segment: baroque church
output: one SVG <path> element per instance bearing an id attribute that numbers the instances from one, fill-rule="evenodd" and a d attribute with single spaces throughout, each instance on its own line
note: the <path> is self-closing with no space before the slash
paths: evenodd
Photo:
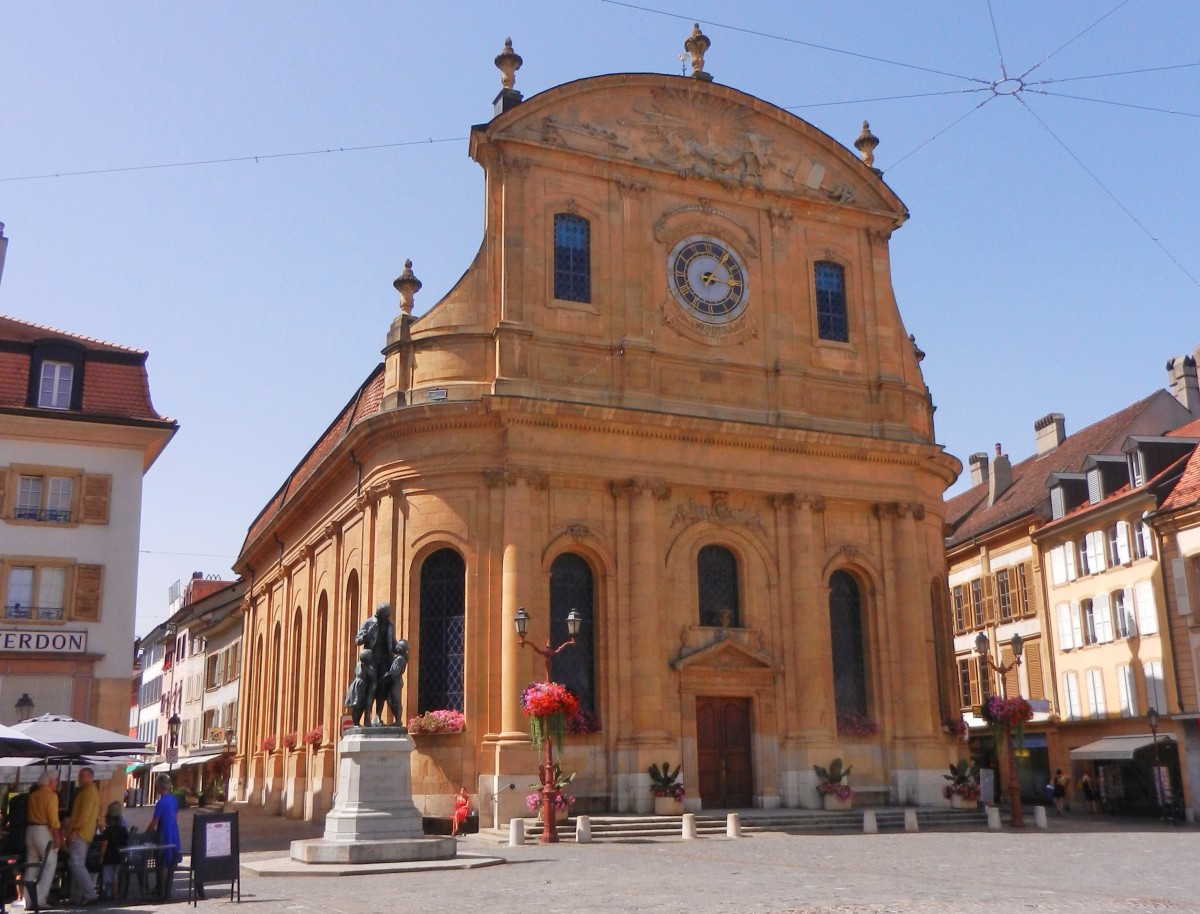
<path id="1" fill-rule="evenodd" d="M 572 609 L 584 619 L 577 640 L 552 659 L 552 677 L 572 687 L 581 703 L 560 755 L 580 812 L 650 810 L 650 763 L 680 764 L 688 809 L 820 806 L 813 765 L 854 764 L 853 786 L 873 802 L 940 804 L 944 768 L 960 754 L 943 724 L 958 713 L 946 595 L 943 494 L 962 467 L 934 441 L 931 399 L 891 289 L 888 240 L 909 214 L 872 165 L 876 139 L 865 125 L 853 152 L 788 111 L 712 80 L 703 61 L 709 42 L 697 27 L 686 43 L 693 75 L 618 74 L 579 79 L 524 99 L 514 86 L 521 59 L 506 41 L 494 118 L 471 129 L 469 153 L 485 172 L 485 238 L 461 281 L 440 301 L 414 317 L 420 283 L 409 263 L 394 284 L 401 297 L 378 364 L 252 523 L 236 566 L 248 584 L 236 797 L 289 816 L 317 818 L 330 808 L 345 689 L 354 674 L 353 634 L 378 603 L 391 603 L 398 635 L 412 642 L 401 707 L 405 720 L 436 710 L 462 712 L 461 732 L 414 735 L 413 800 L 426 815 L 447 814 L 456 789 L 465 784 L 486 826 L 527 814 L 524 798 L 539 769 L 519 700 L 524 686 L 547 675 L 543 658 L 521 646 L 513 618 L 524 607 L 532 644 L 562 644 Z"/>

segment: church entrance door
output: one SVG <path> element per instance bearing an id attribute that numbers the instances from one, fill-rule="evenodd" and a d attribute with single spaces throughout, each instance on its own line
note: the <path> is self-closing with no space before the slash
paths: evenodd
<path id="1" fill-rule="evenodd" d="M 748 807 L 752 805 L 753 785 L 750 740 L 750 698 L 699 695 L 696 700 L 696 715 L 699 785 L 702 808 L 729 808 Z"/>

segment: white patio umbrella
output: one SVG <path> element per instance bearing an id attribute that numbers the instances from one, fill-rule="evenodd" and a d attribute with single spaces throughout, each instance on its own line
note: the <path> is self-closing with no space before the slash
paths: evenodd
<path id="1" fill-rule="evenodd" d="M 56 747 L 11 727 L 4 725 L 0 725 L 0 753 L 15 755 L 33 756 L 38 758 L 53 754 L 57 751 Z"/>
<path id="2" fill-rule="evenodd" d="M 87 724 L 65 715 L 46 714 L 15 724 L 11 729 L 22 735 L 52 747 L 51 755 L 58 756 L 80 757 L 100 753 L 118 751 L 133 753 L 146 750 L 146 744 L 133 737 Z"/>

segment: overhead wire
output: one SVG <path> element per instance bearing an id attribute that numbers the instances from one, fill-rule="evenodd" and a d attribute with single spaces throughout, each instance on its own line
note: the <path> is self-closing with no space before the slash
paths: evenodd
<path id="1" fill-rule="evenodd" d="M 1200 285 L 1200 280 L 1189 271 L 1178 259 L 1098 177 L 1026 102 L 1023 98 L 1016 96 L 1017 100 L 1024 108 L 1097 185 L 1160 250 L 1196 285 Z"/>
<path id="2" fill-rule="evenodd" d="M 913 155 L 933 142 L 996 98 L 997 96 L 994 92 L 973 108 L 937 132 L 927 140 L 917 146 L 890 164 L 887 170 L 890 173 L 900 164 Z"/>
<path id="3" fill-rule="evenodd" d="M 1000 68 L 1003 79 L 1007 80 L 1008 76 L 995 18 L 991 0 L 987 0 L 987 5 L 990 21 L 998 55 Z"/>
<path id="4" fill-rule="evenodd" d="M 988 92 L 992 91 L 990 86 L 983 86 L 974 88 L 960 89 L 882 97 L 854 99 L 830 102 L 788 105 L 780 106 L 786 110 L 795 110 L 838 106 L 853 104 L 864 104 L 885 101 L 906 100 L 931 97 Z"/>
<path id="5" fill-rule="evenodd" d="M 1105 73 L 1070 77 L 1056 77 L 1051 79 L 1025 83 L 1027 87 L 1052 83 L 1068 82 L 1106 78 L 1117 76 L 1135 75 L 1181 69 L 1200 67 L 1200 62 L 1192 63 L 1178 64 Z"/>
<path id="6" fill-rule="evenodd" d="M 1085 35 L 1128 3 L 1131 0 L 1122 0 L 1116 6 L 1101 16 L 1085 29 L 1047 55 L 1038 62 L 1018 76 L 1022 81 L 1030 74 L 1063 50 Z"/>
<path id="7" fill-rule="evenodd" d="M 1160 113 L 1193 118 L 1200 118 L 1200 113 L 1182 111 L 1175 109 L 1168 109 L 1106 99 L 1102 99 L 1040 89 L 1027 88 L 1023 90 L 1046 96 L 1057 97 L 1146 111 L 1156 113 Z"/>

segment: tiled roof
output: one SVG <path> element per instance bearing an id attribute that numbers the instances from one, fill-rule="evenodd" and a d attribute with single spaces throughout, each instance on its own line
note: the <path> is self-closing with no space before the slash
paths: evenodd
<path id="1" fill-rule="evenodd" d="M 1165 513 L 1200 505 L 1200 447 L 1193 449 L 1178 481 L 1170 493 L 1163 501 L 1159 508 L 1159 512 Z M 1199 421 L 1183 428 L 1200 426 Z M 1186 437 L 1194 437 L 1197 431 L 1194 431 Z"/>
<path id="2" fill-rule="evenodd" d="M 83 352 L 82 374 L 83 386 L 81 410 L 60 411 L 63 418 L 79 417 L 172 422 L 156 412 L 151 400 L 145 363 L 148 355 L 145 351 L 122 346 L 0 315 L 0 410 L 46 413 L 27 405 L 30 372 L 36 368 L 33 364 L 36 346 L 47 344 L 66 344 Z"/>
<path id="3" fill-rule="evenodd" d="M 1058 448 L 1044 455 L 1030 457 L 1012 466 L 1012 483 L 993 506 L 988 506 L 988 484 L 984 483 L 956 496 L 947 503 L 947 520 L 953 530 L 946 543 L 952 546 L 1036 512 L 1041 508 L 1048 514 L 1048 493 L 1046 482 L 1049 475 L 1055 472 L 1078 472 L 1088 454 L 1118 454 L 1131 425 L 1159 397 L 1171 397 L 1166 391 L 1159 391 L 1067 437 Z"/>
<path id="4" fill-rule="evenodd" d="M 377 413 L 383 398 L 384 366 L 380 363 L 363 383 L 354 395 L 289 476 L 285 482 L 259 514 L 249 528 L 243 546 L 243 550 L 256 538 L 291 499 L 354 426 Z"/>

